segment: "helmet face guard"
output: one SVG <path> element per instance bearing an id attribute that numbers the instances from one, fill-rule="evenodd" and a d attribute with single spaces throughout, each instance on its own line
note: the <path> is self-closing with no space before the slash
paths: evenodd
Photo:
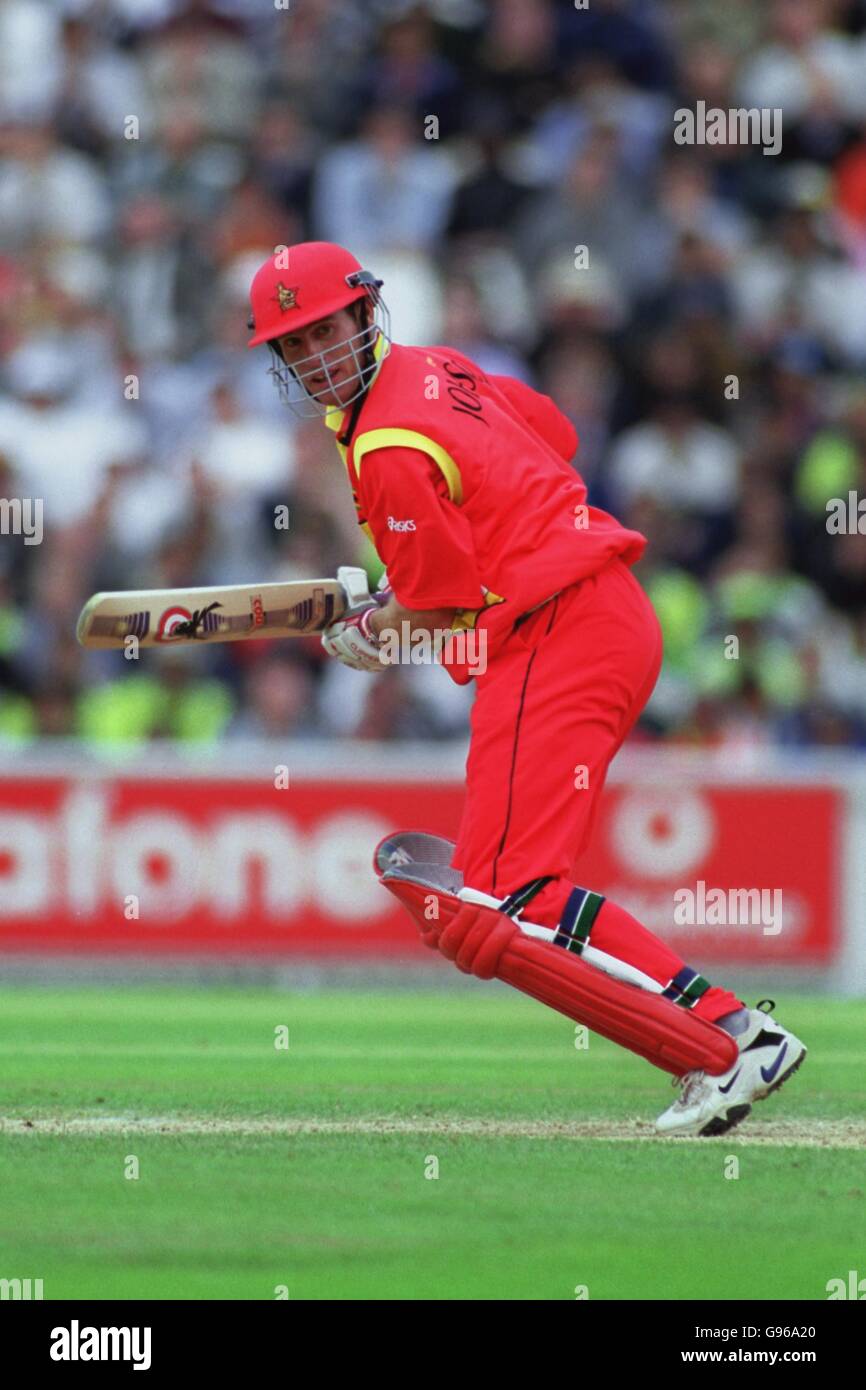
<path id="1" fill-rule="evenodd" d="M 363 288 L 366 296 L 353 298 L 344 308 L 353 303 L 369 303 L 372 308 L 371 320 L 367 326 L 323 351 L 311 354 L 288 365 L 283 358 L 276 340 L 267 341 L 273 361 L 269 371 L 284 403 L 302 418 L 322 418 L 342 411 L 358 399 L 367 390 L 391 346 L 390 314 L 380 292 L 382 283 L 369 271 L 360 270 L 345 277 L 349 289 Z M 323 399 L 353 380 L 357 383 L 354 393 L 336 404 Z M 352 370 L 335 383 L 332 373 L 344 369 L 347 363 Z M 314 389 L 310 378 L 324 375 L 324 383 Z"/>

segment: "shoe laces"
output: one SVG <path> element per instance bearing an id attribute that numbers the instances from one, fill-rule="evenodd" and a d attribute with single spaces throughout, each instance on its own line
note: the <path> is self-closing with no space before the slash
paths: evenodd
<path id="1" fill-rule="evenodd" d="M 673 1076 L 670 1084 L 683 1087 L 674 1108 L 686 1108 L 700 1097 L 700 1093 L 704 1089 L 706 1082 L 706 1076 L 704 1070 L 694 1070 L 679 1077 Z"/>

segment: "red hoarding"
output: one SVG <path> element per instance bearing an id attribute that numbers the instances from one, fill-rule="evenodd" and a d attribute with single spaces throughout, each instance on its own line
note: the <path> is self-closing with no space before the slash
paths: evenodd
<path id="1" fill-rule="evenodd" d="M 0 948 L 11 950 L 135 951 L 416 957 L 420 952 L 410 920 L 374 880 L 371 851 L 385 833 L 404 826 L 452 836 L 461 816 L 462 789 L 456 781 L 294 780 L 286 790 L 258 778 L 97 776 L 0 778 Z M 592 848 L 582 861 L 579 880 L 621 903 L 693 961 L 829 963 L 840 943 L 840 841 L 844 804 L 841 792 L 826 786 L 657 785 L 634 782 L 606 790 Z"/>

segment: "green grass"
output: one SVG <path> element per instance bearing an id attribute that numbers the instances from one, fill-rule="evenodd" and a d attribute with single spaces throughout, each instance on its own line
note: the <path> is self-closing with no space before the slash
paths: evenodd
<path id="1" fill-rule="evenodd" d="M 594 1036 L 587 1051 L 574 1050 L 571 1024 L 500 986 L 452 994 L 333 993 L 296 996 L 258 990 L 138 988 L 0 989 L 0 1112 L 19 1126 L 0 1135 L 0 1277 L 43 1278 L 46 1298 L 273 1298 L 276 1285 L 287 1285 L 292 1298 L 569 1299 L 585 1284 L 591 1298 L 826 1298 L 826 1281 L 856 1268 L 866 1276 L 866 1157 L 859 1149 L 807 1145 L 819 1122 L 864 1121 L 866 1093 L 861 1055 L 866 1003 L 788 998 L 779 1016 L 811 1045 L 805 1068 L 734 1136 L 712 1142 L 622 1141 L 555 1133 L 554 1122 L 650 1120 L 673 1098 L 664 1075 Z M 311 1118 L 342 1122 L 342 1132 L 267 1133 L 267 1123 Z M 802 1126 L 803 1145 L 749 1144 L 748 1138 L 796 1121 Z M 119 1119 L 175 1121 L 178 1132 L 122 1133 L 109 1127 Z M 351 1125 L 386 1115 L 414 1123 L 406 1133 L 353 1132 Z M 106 1133 L 57 1133 L 57 1121 L 102 1117 Z M 539 1138 L 496 1132 L 497 1123 L 552 1125 Z M 259 1133 L 190 1132 L 207 1121 L 261 1128 Z M 460 1121 L 489 1120 L 488 1134 L 461 1132 Z M 278 1025 L 289 1027 L 289 1050 L 273 1047 Z M 724 1178 L 729 1154 L 739 1159 L 739 1179 Z M 140 1162 L 138 1180 L 123 1176 L 128 1155 Z M 438 1179 L 424 1177 L 429 1157 L 438 1159 Z"/>

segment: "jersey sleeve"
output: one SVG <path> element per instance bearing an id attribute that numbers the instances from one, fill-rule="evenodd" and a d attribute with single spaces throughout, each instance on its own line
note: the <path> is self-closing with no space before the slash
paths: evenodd
<path id="1" fill-rule="evenodd" d="M 522 417 L 566 462 L 570 462 L 578 447 L 578 437 L 573 425 L 559 409 L 551 398 L 536 391 L 518 379 L 505 376 L 492 375 L 489 379 L 506 397 L 510 404 Z"/>
<path id="2" fill-rule="evenodd" d="M 360 493 L 366 519 L 380 557 L 387 569 L 389 582 L 399 602 L 409 609 L 453 608 L 482 608 L 485 601 L 468 521 L 450 498 L 448 483 L 432 458 L 410 447 L 392 446 L 371 451 L 364 456 L 359 478 Z"/>

